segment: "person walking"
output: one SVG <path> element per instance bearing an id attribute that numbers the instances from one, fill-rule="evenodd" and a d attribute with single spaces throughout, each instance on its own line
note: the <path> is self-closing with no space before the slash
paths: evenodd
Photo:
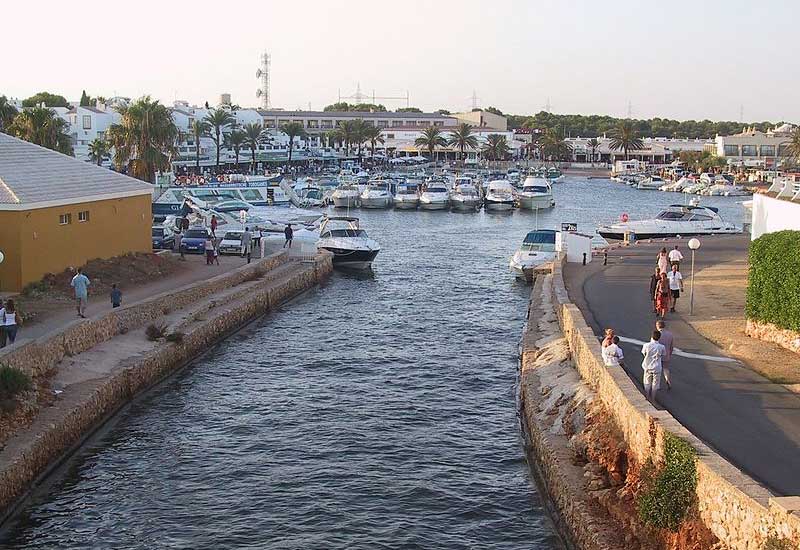
<path id="1" fill-rule="evenodd" d="M 77 274 L 73 277 L 70 284 L 74 289 L 77 307 L 78 317 L 85 318 L 85 311 L 88 299 L 88 288 L 91 284 L 89 278 L 82 272 L 82 268 L 77 268 Z"/>
<path id="2" fill-rule="evenodd" d="M 602 355 L 605 366 L 624 366 L 624 354 L 619 344 L 620 340 L 618 336 L 614 336 L 610 345 L 602 348 Z"/>
<path id="3" fill-rule="evenodd" d="M 14 301 L 9 299 L 2 310 L 2 316 L 0 316 L 0 324 L 1 322 L 4 335 L 4 339 L 3 346 L 14 343 L 17 335 L 18 328 L 22 323 L 22 318 L 16 309 Z"/>
<path id="4" fill-rule="evenodd" d="M 216 239 L 216 230 L 218 225 L 218 221 L 216 217 L 216 215 L 212 215 L 210 222 L 211 233 L 212 237 Z"/>
<path id="5" fill-rule="evenodd" d="M 5 304 L 0 300 L 0 348 L 5 347 L 7 342 L 7 338 L 4 325 L 2 321 L 3 321 L 5 310 Z"/>
<path id="6" fill-rule="evenodd" d="M 647 399 L 654 404 L 657 392 L 660 386 L 660 381 L 663 367 L 662 362 L 665 352 L 665 348 L 660 342 L 661 334 L 658 330 L 654 330 L 651 335 L 651 339 L 648 343 L 644 344 L 641 351 L 644 357 L 642 363 L 644 392 Z"/>
<path id="7" fill-rule="evenodd" d="M 680 262 L 682 261 L 683 257 L 682 253 L 678 250 L 678 245 L 675 245 L 673 250 L 669 252 L 668 258 L 672 266 L 680 267 Z"/>
<path id="8" fill-rule="evenodd" d="M 662 370 L 663 378 L 666 384 L 667 390 L 671 390 L 670 364 L 674 348 L 674 337 L 672 332 L 666 329 L 666 323 L 662 320 L 658 320 L 656 323 L 656 329 L 662 334 L 659 341 L 665 348 L 665 353 L 662 359 Z"/>
<path id="9" fill-rule="evenodd" d="M 249 228 L 250 227 L 246 227 L 242 236 L 242 257 L 247 257 L 247 263 L 250 263 L 251 259 L 252 239 L 252 234 Z"/>
<path id="10" fill-rule="evenodd" d="M 283 249 L 284 248 L 288 247 L 291 248 L 292 246 L 293 234 L 293 230 L 291 224 L 287 224 L 287 225 L 284 231 L 285 237 L 285 241 Z"/>
<path id="11" fill-rule="evenodd" d="M 669 261 L 667 251 L 664 246 L 659 253 L 657 257 L 657 263 L 660 273 L 666 273 L 669 268 Z"/>
<path id="12" fill-rule="evenodd" d="M 669 281 L 667 278 L 666 273 L 661 273 L 656 289 L 655 295 L 656 315 L 661 317 L 662 319 L 666 316 L 667 312 L 670 308 L 670 304 L 671 292 L 669 288 Z"/>
<path id="13" fill-rule="evenodd" d="M 213 256 L 215 247 L 210 233 L 206 238 L 204 242 L 204 249 L 206 256 L 207 265 L 213 265 L 214 258 Z"/>
<path id="14" fill-rule="evenodd" d="M 652 303 L 652 312 L 657 314 L 656 303 L 656 291 L 658 283 L 660 279 L 660 270 L 658 266 L 654 267 L 654 274 L 651 275 L 650 282 L 649 293 L 650 291 L 650 299 Z"/>
<path id="15" fill-rule="evenodd" d="M 675 312 L 676 304 L 684 287 L 683 286 L 683 279 L 682 275 L 678 269 L 678 264 L 673 262 L 671 271 L 667 273 L 671 295 L 671 303 L 672 303 L 670 311 Z"/>
<path id="16" fill-rule="evenodd" d="M 121 306 L 122 293 L 117 286 L 116 282 L 112 287 L 110 293 L 110 297 L 112 308 L 117 308 Z"/>

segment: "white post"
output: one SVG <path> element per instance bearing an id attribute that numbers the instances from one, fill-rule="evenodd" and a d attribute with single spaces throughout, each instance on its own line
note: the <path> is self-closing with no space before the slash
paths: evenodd
<path id="1" fill-rule="evenodd" d="M 691 277 L 690 300 L 690 315 L 693 315 L 693 307 L 694 285 L 694 272 L 695 252 L 692 248 L 692 254 Z"/>

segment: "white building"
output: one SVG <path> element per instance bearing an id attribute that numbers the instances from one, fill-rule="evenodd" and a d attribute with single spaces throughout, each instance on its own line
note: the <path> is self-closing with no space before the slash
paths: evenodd
<path id="1" fill-rule="evenodd" d="M 416 146 L 416 139 L 422 136 L 424 128 L 414 127 L 385 128 L 381 133 L 384 143 L 375 149 L 392 156 L 405 156 L 428 155 L 428 151 L 423 147 Z M 478 140 L 478 148 L 469 148 L 465 150 L 465 161 L 475 161 L 478 157 L 490 134 L 498 134 L 505 137 L 511 151 L 509 155 L 513 158 L 519 158 L 522 154 L 524 144 L 514 140 L 514 132 L 509 130 L 501 130 L 485 127 L 474 127 L 472 133 Z M 437 147 L 434 151 L 434 158 L 440 160 L 455 160 L 461 152 L 457 148 L 452 146 Z M 453 127 L 443 127 L 443 137 L 449 138 L 447 129 Z"/>
<path id="2" fill-rule="evenodd" d="M 791 140 L 791 136 L 795 128 L 787 123 L 766 132 L 762 132 L 753 128 L 745 128 L 741 133 L 731 136 L 717 136 L 715 140 L 716 150 L 716 155 L 727 160 L 728 165 L 772 168 L 780 164 L 780 159 L 786 157 L 786 148 Z"/>
<path id="3" fill-rule="evenodd" d="M 97 107 L 83 106 L 78 106 L 68 110 L 64 108 L 55 108 L 56 112 L 69 123 L 69 134 L 72 139 L 75 157 L 80 160 L 90 161 L 88 144 L 96 139 L 104 139 L 106 133 L 111 125 L 119 122 L 121 117 L 116 110 L 98 102 Z M 104 164 L 109 164 L 107 159 Z"/>

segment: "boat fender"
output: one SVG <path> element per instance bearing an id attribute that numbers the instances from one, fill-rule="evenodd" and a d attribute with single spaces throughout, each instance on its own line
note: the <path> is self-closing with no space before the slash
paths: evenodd
<path id="1" fill-rule="evenodd" d="M 622 213 L 621 217 L 620 218 L 622 222 L 627 222 L 629 219 L 629 217 L 627 213 Z"/>

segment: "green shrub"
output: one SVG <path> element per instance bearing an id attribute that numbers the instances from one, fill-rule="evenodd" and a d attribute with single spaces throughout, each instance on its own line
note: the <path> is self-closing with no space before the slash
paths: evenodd
<path id="1" fill-rule="evenodd" d="M 147 339 L 151 341 L 155 341 L 165 336 L 167 328 L 165 324 L 161 323 L 155 323 L 147 326 L 145 332 Z"/>
<path id="2" fill-rule="evenodd" d="M 784 538 L 780 538 L 774 535 L 767 538 L 763 546 L 763 550 L 798 550 L 798 547 L 789 540 Z"/>
<path id="3" fill-rule="evenodd" d="M 687 443 L 674 435 L 667 433 L 665 439 L 664 463 L 646 483 L 646 487 L 639 495 L 637 505 L 639 517 L 643 523 L 651 526 L 676 532 L 686 517 L 695 501 L 697 479 L 694 449 Z"/>
<path id="4" fill-rule="evenodd" d="M 751 243 L 749 254 L 749 278 L 747 291 L 746 312 L 747 319 L 771 323 L 781 328 L 800 331 L 800 231 L 787 230 L 763 235 Z"/>
<path id="5" fill-rule="evenodd" d="M 184 337 L 184 333 L 182 332 L 177 331 L 168 334 L 165 339 L 170 342 L 176 343 L 177 344 L 181 344 L 183 341 Z"/>
<path id="6" fill-rule="evenodd" d="M 0 368 L 0 399 L 10 399 L 22 392 L 29 390 L 32 386 L 31 378 L 24 372 L 16 368 L 3 365 Z"/>

